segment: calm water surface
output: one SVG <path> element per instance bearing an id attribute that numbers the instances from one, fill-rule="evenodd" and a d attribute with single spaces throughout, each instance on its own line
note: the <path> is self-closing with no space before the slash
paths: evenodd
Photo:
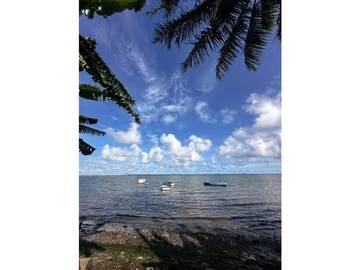
<path id="1" fill-rule="evenodd" d="M 249 231 L 264 235 L 271 235 L 279 238 L 281 234 L 281 175 L 135 175 L 121 176 L 80 176 L 79 183 L 79 211 L 81 221 L 88 220 L 121 223 L 125 221 L 132 222 L 142 220 L 172 221 L 177 220 L 194 223 L 199 222 L 210 224 L 221 223 L 231 226 L 245 227 Z M 169 192 L 160 192 L 160 185 L 166 181 L 176 182 Z M 204 186 L 203 181 L 227 182 L 227 187 Z M 147 178 L 147 184 L 138 184 L 138 178 Z"/>

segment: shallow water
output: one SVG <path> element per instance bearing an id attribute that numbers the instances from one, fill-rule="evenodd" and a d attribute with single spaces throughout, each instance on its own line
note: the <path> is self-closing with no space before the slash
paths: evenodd
<path id="1" fill-rule="evenodd" d="M 178 223 L 205 226 L 215 226 L 232 229 L 246 228 L 249 232 L 264 236 L 281 237 L 281 175 L 132 175 L 126 176 L 121 175 L 117 176 L 79 176 L 79 209 L 80 221 L 84 222 L 121 223 L 144 223 L 165 224 Z M 171 188 L 171 192 L 161 192 L 160 187 L 166 181 L 175 182 L 175 186 Z M 204 186 L 203 181 L 224 182 L 228 183 L 226 187 L 218 186 Z M 146 178 L 147 182 L 143 184 L 138 184 L 138 178 Z"/>

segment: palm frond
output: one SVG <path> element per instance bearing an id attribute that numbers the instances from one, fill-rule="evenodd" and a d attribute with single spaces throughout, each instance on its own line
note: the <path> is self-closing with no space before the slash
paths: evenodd
<path id="1" fill-rule="evenodd" d="M 215 69 L 216 71 L 216 75 L 217 79 L 222 79 L 223 73 L 228 71 L 230 67 L 237 57 L 239 52 L 243 50 L 247 32 L 247 27 L 249 19 L 249 14 L 251 11 L 248 7 L 250 3 L 250 0 L 246 0 L 244 1 L 239 1 L 235 8 L 238 14 L 237 20 L 232 29 L 227 39 L 224 43 L 222 47 L 219 52 L 219 56 L 217 60 L 217 64 Z"/>
<path id="2" fill-rule="evenodd" d="M 93 147 L 85 142 L 81 139 L 79 137 L 79 152 L 80 152 L 84 155 L 90 155 L 97 149 Z"/>
<path id="3" fill-rule="evenodd" d="M 98 119 L 88 117 L 81 115 L 79 117 L 79 123 L 82 124 L 96 124 L 98 121 Z"/>
<path id="4" fill-rule="evenodd" d="M 160 42 L 167 46 L 168 49 L 171 49 L 173 42 L 179 47 L 181 43 L 188 39 L 193 35 L 196 34 L 199 29 L 201 24 L 208 22 L 214 17 L 217 11 L 218 6 L 221 0 L 205 0 L 191 10 L 186 12 L 181 12 L 178 18 L 172 20 L 168 20 L 162 24 L 156 24 L 155 29 L 155 37 L 153 43 Z"/>
<path id="5" fill-rule="evenodd" d="M 274 28 L 276 24 L 276 19 L 279 12 L 278 0 L 262 0 L 260 1 L 261 9 L 261 23 L 263 28 L 268 31 L 272 31 Z"/>
<path id="6" fill-rule="evenodd" d="M 95 135 L 100 136 L 104 136 L 106 133 L 102 131 L 98 130 L 97 130 L 93 128 L 88 127 L 82 124 L 79 124 L 79 132 L 81 133 Z"/>
<path id="7" fill-rule="evenodd" d="M 269 32 L 265 30 L 262 26 L 261 21 L 261 12 L 259 3 L 255 0 L 253 4 L 252 12 L 248 28 L 247 36 L 246 37 L 244 49 L 243 51 L 245 59 L 245 64 L 247 68 L 252 71 L 256 71 L 260 63 L 261 59 L 261 55 L 267 44 L 267 36 Z"/>
<path id="8" fill-rule="evenodd" d="M 208 27 L 202 31 L 200 35 L 195 35 L 195 41 L 190 42 L 195 45 L 185 61 L 181 65 L 183 72 L 190 68 L 198 65 L 205 60 L 205 55 L 209 56 L 208 50 L 214 51 L 214 50 L 222 45 L 229 35 L 231 29 L 234 25 L 235 18 L 233 13 L 236 5 L 243 1 L 233 0 L 224 0 L 220 3 L 215 15 L 209 23 L 210 27 Z"/>
<path id="9" fill-rule="evenodd" d="M 280 6 L 280 11 L 278 15 L 277 22 L 276 38 L 279 40 L 281 40 L 281 8 Z"/>

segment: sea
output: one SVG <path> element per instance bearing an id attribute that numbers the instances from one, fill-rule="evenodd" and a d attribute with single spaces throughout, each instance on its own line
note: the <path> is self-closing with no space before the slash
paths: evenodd
<path id="1" fill-rule="evenodd" d="M 220 229 L 234 231 L 243 231 L 256 236 L 281 239 L 281 175 L 267 174 L 211 174 L 202 175 L 198 174 L 190 175 L 185 175 L 124 175 L 90 176 L 80 175 L 79 180 L 79 219 L 82 224 L 108 224 L 126 226 L 145 226 L 164 227 L 179 226 L 196 229 Z M 160 186 L 167 181 L 174 182 L 175 186 L 168 192 L 161 191 Z M 205 186 L 203 181 L 218 182 L 226 182 L 228 186 Z M 147 180 L 145 184 L 138 184 L 139 177 Z"/>

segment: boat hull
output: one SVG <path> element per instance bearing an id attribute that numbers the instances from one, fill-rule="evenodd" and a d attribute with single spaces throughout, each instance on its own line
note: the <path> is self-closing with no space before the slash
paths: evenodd
<path id="1" fill-rule="evenodd" d="M 162 185 L 161 187 L 161 191 L 170 191 L 171 188 L 170 187 L 166 185 Z"/>
<path id="2" fill-rule="evenodd" d="M 138 183 L 140 184 L 144 184 L 146 181 L 146 179 L 138 179 Z"/>
<path id="3" fill-rule="evenodd" d="M 227 183 L 217 183 L 204 181 L 204 185 L 211 186 L 227 186 Z"/>

